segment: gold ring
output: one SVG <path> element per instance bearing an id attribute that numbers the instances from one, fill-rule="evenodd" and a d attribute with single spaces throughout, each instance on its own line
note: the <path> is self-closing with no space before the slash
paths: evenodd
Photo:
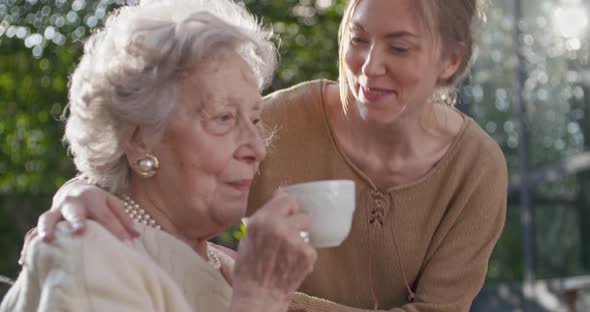
<path id="1" fill-rule="evenodd" d="M 309 232 L 305 231 L 301 231 L 300 230 L 299 235 L 303 240 L 305 243 L 309 243 L 310 239 L 309 236 Z"/>

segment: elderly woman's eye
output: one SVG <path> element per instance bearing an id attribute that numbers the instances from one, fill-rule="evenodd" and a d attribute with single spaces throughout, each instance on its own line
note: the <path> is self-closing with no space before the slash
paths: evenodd
<path id="1" fill-rule="evenodd" d="M 216 115 L 216 120 L 220 122 L 226 123 L 233 122 L 233 121 L 235 118 L 233 114 L 229 113 L 223 113 L 225 114 L 221 114 L 217 116 Z"/>
<path id="2" fill-rule="evenodd" d="M 221 135 L 225 134 L 231 130 L 235 126 L 236 122 L 236 118 L 235 114 L 231 113 L 220 113 L 222 114 L 215 115 L 211 118 L 207 120 L 206 119 L 205 128 L 212 133 L 217 135 Z"/>

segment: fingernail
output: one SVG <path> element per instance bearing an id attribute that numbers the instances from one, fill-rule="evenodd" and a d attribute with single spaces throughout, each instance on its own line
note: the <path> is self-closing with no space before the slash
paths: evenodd
<path id="1" fill-rule="evenodd" d="M 41 238 L 43 241 L 47 241 L 48 239 L 48 235 L 46 231 L 39 231 L 39 233 L 38 233 Z"/>
<path id="2" fill-rule="evenodd" d="M 18 259 L 18 263 L 20 266 L 24 266 L 24 262 L 22 257 L 21 257 Z"/>

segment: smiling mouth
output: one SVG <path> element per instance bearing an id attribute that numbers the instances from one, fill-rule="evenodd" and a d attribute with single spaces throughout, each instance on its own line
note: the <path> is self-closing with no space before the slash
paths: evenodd
<path id="1" fill-rule="evenodd" d="M 365 87 L 361 85 L 360 88 L 362 95 L 365 99 L 371 102 L 380 100 L 383 98 L 392 94 L 394 94 L 394 91 L 385 89 L 375 88 Z"/>

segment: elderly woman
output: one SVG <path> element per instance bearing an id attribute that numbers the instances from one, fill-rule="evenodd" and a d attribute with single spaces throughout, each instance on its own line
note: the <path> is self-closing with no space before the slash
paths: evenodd
<path id="1" fill-rule="evenodd" d="M 262 100 L 258 89 L 271 77 L 275 63 L 275 51 L 267 35 L 243 8 L 228 0 L 201 1 L 159 0 L 121 9 L 110 17 L 104 30 L 93 35 L 85 46 L 85 53 L 71 79 L 69 112 L 65 134 L 78 169 L 89 182 L 98 185 L 121 198 L 142 237 L 137 240 L 122 242 L 98 224 L 89 222 L 84 236 L 70 236 L 71 227 L 65 223 L 59 223 L 53 244 L 42 244 L 35 238 L 28 247 L 25 265 L 16 283 L 2 302 L 1 311 L 285 311 L 293 292 L 312 269 L 317 254 L 299 235 L 309 227 L 307 217 L 300 212 L 296 204 L 284 194 L 276 194 L 252 217 L 235 261 L 206 241 L 244 217 L 251 183 L 266 152 L 259 124 Z"/>

